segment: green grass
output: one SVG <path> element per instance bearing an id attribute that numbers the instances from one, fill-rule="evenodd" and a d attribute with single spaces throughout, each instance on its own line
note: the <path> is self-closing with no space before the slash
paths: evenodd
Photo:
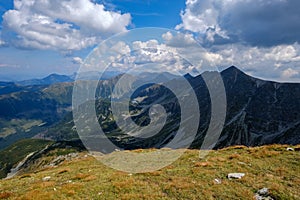
<path id="1" fill-rule="evenodd" d="M 0 122 L 0 127 L 4 127 L 2 128 L 0 128 L 0 137 L 4 137 L 3 138 L 9 135 L 17 133 L 19 131 L 29 131 L 32 127 L 40 125 L 43 122 L 40 120 L 34 120 L 18 119 L 14 119 L 6 121 L 6 120 L 1 119 Z"/>
<path id="2" fill-rule="evenodd" d="M 294 147 L 297 151 L 286 151 L 287 146 L 277 145 L 251 148 L 241 147 L 233 147 L 211 152 L 203 159 L 199 159 L 199 151 L 195 150 L 187 150 L 181 158 L 172 164 L 158 171 L 149 173 L 135 174 L 130 174 L 112 169 L 107 167 L 93 157 L 87 156 L 87 152 L 81 152 L 79 157 L 71 161 L 65 161 L 57 167 L 40 168 L 35 170 L 34 173 L 29 173 L 7 180 L 0 180 L 0 198 L 7 199 L 247 199 L 252 200 L 257 190 L 266 187 L 270 189 L 271 196 L 275 199 L 300 199 L 300 156 L 299 154 L 300 146 Z M 227 180 L 226 175 L 232 172 L 241 172 L 247 174 L 241 180 Z M 43 182 L 42 177 L 51 176 L 50 181 Z M 222 180 L 221 184 L 214 183 L 215 178 Z M 142 152 L 145 150 L 139 150 L 135 152 Z"/>
<path id="3" fill-rule="evenodd" d="M 17 142 L 7 148 L 0 151 L 0 178 L 4 178 L 11 168 L 18 164 L 21 161 L 29 154 L 38 150 L 44 149 L 43 148 L 47 145 L 52 143 L 52 142 L 44 140 L 34 139 L 26 139 Z"/>

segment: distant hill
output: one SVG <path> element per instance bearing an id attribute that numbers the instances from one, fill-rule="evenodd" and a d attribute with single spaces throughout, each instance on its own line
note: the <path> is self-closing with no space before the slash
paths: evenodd
<path id="1" fill-rule="evenodd" d="M 33 79 L 21 81 L 16 82 L 16 84 L 24 86 L 33 85 L 49 85 L 57 83 L 69 82 L 73 82 L 75 80 L 66 75 L 64 75 L 52 74 L 42 79 Z"/>

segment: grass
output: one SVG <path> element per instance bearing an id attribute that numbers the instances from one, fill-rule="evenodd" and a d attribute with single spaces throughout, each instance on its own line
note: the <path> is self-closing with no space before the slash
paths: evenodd
<path id="1" fill-rule="evenodd" d="M 2 120 L 0 121 L 2 129 L 0 129 L 0 135 L 1 137 L 5 137 L 11 134 L 13 134 L 17 132 L 18 130 L 21 131 L 25 131 L 31 129 L 32 127 L 40 125 L 43 122 L 40 120 L 35 120 L 17 119 L 11 119 L 13 120 L 5 121 L 7 120 Z"/>
<path id="2" fill-rule="evenodd" d="M 52 143 L 52 142 L 44 140 L 34 139 L 25 139 L 15 143 L 7 148 L 0 151 L 0 178 L 4 178 L 13 166 L 14 167 L 21 161 L 29 154 L 38 150 L 40 150 L 47 146 L 47 145 Z"/>
<path id="3" fill-rule="evenodd" d="M 202 161 L 199 157 L 199 151 L 195 150 L 187 150 L 182 157 L 170 165 L 160 170 L 154 172 L 137 174 L 130 174 L 112 169 L 107 167 L 85 152 L 80 153 L 78 157 L 70 161 L 64 161 L 60 166 L 36 169 L 33 173 L 27 173 L 17 177 L 7 180 L 0 180 L 0 199 L 240 199 L 247 199 L 252 200 L 257 190 L 266 187 L 270 189 L 271 196 L 275 199 L 300 199 L 300 170 L 299 166 L 300 162 L 299 146 L 294 147 L 297 151 L 286 151 L 287 146 L 281 145 L 271 145 L 269 146 L 250 148 L 240 146 L 228 148 L 216 151 L 211 151 Z M 242 179 L 236 180 L 227 180 L 226 175 L 232 172 L 241 172 L 247 174 Z M 49 181 L 43 183 L 42 178 L 48 176 L 52 176 Z M 222 184 L 216 184 L 213 180 L 217 178 L 221 180 Z"/>

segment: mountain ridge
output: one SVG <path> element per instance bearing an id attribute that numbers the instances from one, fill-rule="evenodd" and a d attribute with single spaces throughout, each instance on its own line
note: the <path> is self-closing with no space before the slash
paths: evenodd
<path id="1" fill-rule="evenodd" d="M 227 115 L 224 129 L 218 142 L 215 148 L 221 148 L 233 145 L 239 145 L 254 146 L 274 143 L 287 144 L 296 144 L 300 143 L 300 136 L 298 133 L 300 130 L 300 109 L 298 105 L 300 105 L 300 84 L 296 83 L 281 83 L 262 80 L 248 75 L 234 66 L 231 66 L 221 72 L 227 96 Z M 63 140 L 78 138 L 75 130 L 73 121 L 70 112 L 73 83 L 58 83 L 48 86 L 34 86 L 25 93 L 18 91 L 15 93 L 0 95 L 0 107 L 10 110 L 16 110 L 10 105 L 18 105 L 24 101 L 28 101 L 26 105 L 43 105 L 46 107 L 37 107 L 37 111 L 44 117 L 34 117 L 31 119 L 44 121 L 51 112 L 53 117 L 53 125 L 47 127 L 38 134 L 42 137 Z M 152 101 L 160 100 L 162 96 L 167 95 L 169 100 L 163 99 L 156 103 L 161 103 L 166 106 L 174 112 L 174 118 L 179 112 L 177 105 L 163 88 L 150 85 L 139 89 L 135 96 L 141 102 L 136 102 L 130 106 L 134 109 L 141 109 L 143 112 L 135 117 L 136 122 L 143 124 L 147 124 L 149 120 L 147 116 L 147 109 L 143 111 L 143 106 L 150 105 Z M 209 92 L 201 75 L 194 77 L 186 75 L 185 77 L 191 84 L 197 95 L 203 118 L 200 118 L 198 134 L 195 141 L 191 147 L 198 149 L 201 144 L 209 123 L 210 109 L 210 100 Z M 101 99 L 96 108 L 106 113 L 101 121 L 108 131 L 112 131 L 111 135 L 114 135 L 112 139 L 119 140 L 118 133 L 114 122 L 107 120 L 111 118 L 109 108 L 109 104 L 104 102 L 108 102 L 114 87 L 121 75 L 108 80 L 103 80 L 99 82 L 99 88 L 97 92 L 97 97 Z M 152 145 L 151 141 L 147 146 L 141 146 L 140 141 L 135 144 L 129 142 L 127 146 L 150 148 Z M 177 122 L 172 120 L 169 128 L 176 130 Z M 17 112 L 10 117 L 18 116 L 27 118 L 26 115 Z M 40 99 L 44 103 L 36 104 L 34 99 Z M 4 127 L 8 122 L 2 123 L 0 119 L 0 126 Z M 34 98 L 24 98 L 24 95 Z M 8 114 L 2 113 L 3 117 Z M 55 106 L 51 108 L 50 104 Z"/>

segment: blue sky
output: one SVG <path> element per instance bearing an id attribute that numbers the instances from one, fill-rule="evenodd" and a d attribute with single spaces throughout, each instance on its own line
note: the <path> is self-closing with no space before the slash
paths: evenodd
<path id="1" fill-rule="evenodd" d="M 158 0 L 143 0 L 145 1 L 137 0 L 115 0 L 113 1 L 99 1 L 97 2 L 104 3 L 108 8 L 110 4 L 114 4 L 111 7 L 114 9 L 119 10 L 123 12 L 131 14 L 132 18 L 133 27 L 139 28 L 142 27 L 160 27 L 173 29 L 181 20 L 179 12 L 184 8 L 185 4 L 185 0 L 176 0 L 172 1 L 168 0 L 164 1 Z"/>
<path id="2" fill-rule="evenodd" d="M 0 79 L 5 80 L 24 79 L 38 77 L 42 77 L 54 72 L 62 74 L 73 74 L 77 69 L 79 64 L 72 63 L 72 57 L 79 57 L 83 59 L 92 50 L 94 46 L 74 52 L 72 52 L 72 56 L 66 55 L 68 53 L 50 50 L 30 49 L 17 48 L 13 46 L 9 46 L 0 48 L 0 58 L 2 62 L 2 67 L 0 67 Z M 108 10 L 115 10 L 131 14 L 132 20 L 128 28 L 155 27 L 174 28 L 180 21 L 180 11 L 184 8 L 185 0 L 168 1 L 150 0 L 146 1 L 132 0 L 117 0 L 115 1 L 96 1 L 96 3 L 105 5 Z M 0 1 L 0 15 L 2 16 L 6 11 L 14 8 L 13 0 Z M 0 20 L 0 24 L 2 24 L 3 19 L 1 16 Z"/>
<path id="3" fill-rule="evenodd" d="M 0 8 L 0 80 L 18 80 L 45 76 L 51 73 L 72 74 L 79 68 L 80 64 L 93 48 L 107 38 L 122 31 L 138 28 L 149 27 L 161 27 L 175 30 L 183 34 L 177 42 L 175 36 L 166 38 L 168 45 L 179 48 L 185 44 L 178 44 L 191 36 L 208 51 L 205 57 L 217 66 L 224 68 L 232 64 L 237 66 L 249 74 L 266 79 L 281 81 L 300 81 L 300 14 L 298 10 L 300 4 L 298 0 L 283 0 L 265 1 L 255 0 L 247 1 L 237 0 L 233 1 L 229 0 L 164 0 L 70 0 L 47 0 L 43 1 L 35 0 L 1 0 Z"/>

